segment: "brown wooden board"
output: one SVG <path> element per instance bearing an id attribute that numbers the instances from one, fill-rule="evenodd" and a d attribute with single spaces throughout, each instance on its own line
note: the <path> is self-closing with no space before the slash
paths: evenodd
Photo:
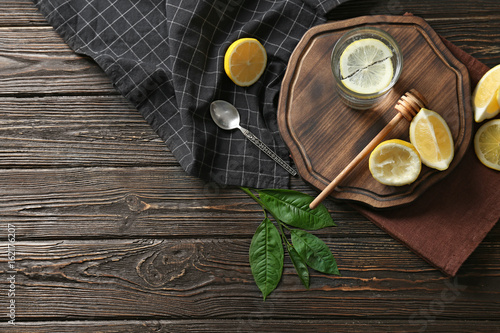
<path id="1" fill-rule="evenodd" d="M 453 56 L 434 31 L 423 19 L 412 16 L 382 16 L 366 16 L 317 26 L 306 33 L 292 55 L 283 81 L 278 110 L 278 122 L 282 136 L 289 148 L 300 175 L 304 180 L 320 190 L 326 187 L 344 168 L 397 113 L 393 107 L 399 98 L 407 91 L 414 88 L 421 92 L 428 101 L 428 108 L 440 113 L 449 125 L 455 144 L 455 157 L 447 171 L 438 171 L 424 166 L 418 179 L 412 184 L 398 187 L 381 185 L 369 173 L 367 157 L 330 195 L 335 198 L 361 202 L 377 208 L 386 208 L 410 203 L 437 182 L 449 174 L 462 158 L 471 140 L 473 121 L 470 103 L 470 81 L 466 67 Z M 335 42 L 346 32 L 359 26 L 375 26 L 388 32 L 395 38 L 403 52 L 403 71 L 399 80 L 384 101 L 374 108 L 364 111 L 353 110 L 343 104 L 335 90 L 334 80 L 330 65 L 330 56 Z M 409 140 L 407 121 L 401 121 L 386 139 L 395 138 Z"/>

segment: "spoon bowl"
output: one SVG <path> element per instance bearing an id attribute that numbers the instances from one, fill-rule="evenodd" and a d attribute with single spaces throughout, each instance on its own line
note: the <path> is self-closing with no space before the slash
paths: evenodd
<path id="1" fill-rule="evenodd" d="M 212 102 L 210 107 L 210 111 L 212 118 L 217 125 L 221 128 L 227 130 L 231 130 L 235 129 L 239 127 L 240 120 L 240 116 L 238 110 L 231 104 L 225 101 L 221 100 L 217 100 Z"/>

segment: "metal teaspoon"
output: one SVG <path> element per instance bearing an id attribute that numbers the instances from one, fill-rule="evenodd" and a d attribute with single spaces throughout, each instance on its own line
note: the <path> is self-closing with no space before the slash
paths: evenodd
<path id="1" fill-rule="evenodd" d="M 216 100 L 211 103 L 210 112 L 213 120 L 219 127 L 225 130 L 229 130 L 238 129 L 254 144 L 293 176 L 297 176 L 297 171 L 290 166 L 273 151 L 252 133 L 246 129 L 240 126 L 240 116 L 237 109 L 231 104 L 222 100 Z"/>

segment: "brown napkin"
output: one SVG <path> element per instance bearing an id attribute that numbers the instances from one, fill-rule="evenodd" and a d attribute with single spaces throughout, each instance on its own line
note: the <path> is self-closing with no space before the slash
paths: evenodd
<path id="1" fill-rule="evenodd" d="M 432 187 L 422 196 L 408 206 L 386 211 L 374 211 L 362 206 L 355 206 L 361 213 L 382 229 L 400 241 L 421 257 L 448 275 L 454 276 L 462 264 L 476 248 L 500 218 L 500 172 L 488 168 L 482 165 L 476 157 L 472 143 L 459 165 L 443 180 Z M 471 80 L 471 86 L 474 87 L 482 76 L 490 68 L 448 41 L 443 39 L 444 43 L 459 60 L 467 66 Z"/>

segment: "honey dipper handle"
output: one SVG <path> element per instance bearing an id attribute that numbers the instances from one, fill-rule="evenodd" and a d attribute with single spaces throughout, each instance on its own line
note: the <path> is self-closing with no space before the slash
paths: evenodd
<path id="1" fill-rule="evenodd" d="M 387 135 L 399 122 L 405 116 L 398 112 L 394 117 L 367 145 L 341 172 L 317 197 L 313 200 L 309 206 L 310 209 L 315 209 L 339 184 L 365 157 L 369 155 L 371 152 Z"/>

